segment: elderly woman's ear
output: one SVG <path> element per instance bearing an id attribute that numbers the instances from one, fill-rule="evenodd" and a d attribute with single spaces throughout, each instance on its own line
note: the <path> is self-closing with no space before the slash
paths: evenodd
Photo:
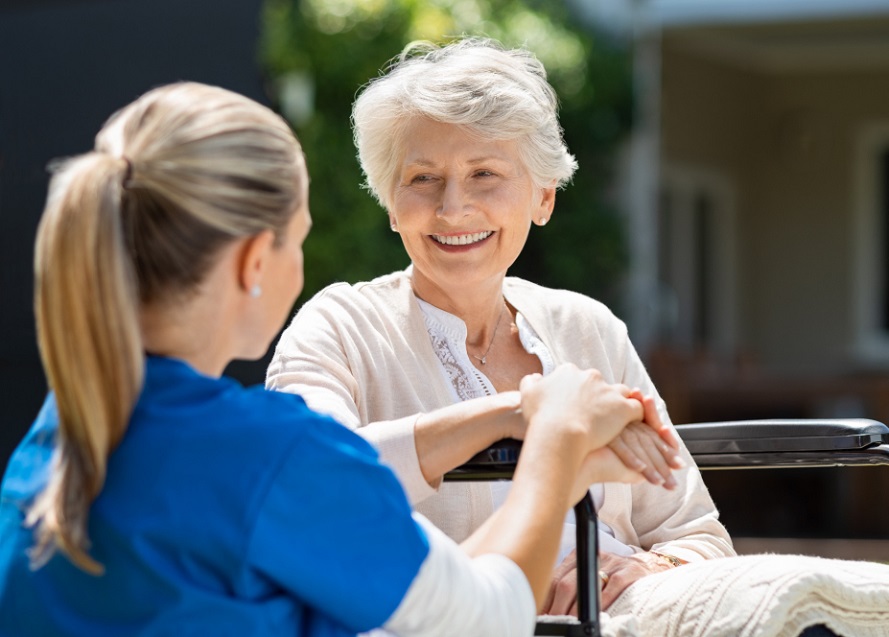
<path id="1" fill-rule="evenodd" d="M 537 225 L 542 226 L 546 225 L 552 215 L 554 208 L 556 189 L 555 182 L 552 186 L 540 188 L 541 197 L 537 213 L 535 216 L 534 221 Z"/>

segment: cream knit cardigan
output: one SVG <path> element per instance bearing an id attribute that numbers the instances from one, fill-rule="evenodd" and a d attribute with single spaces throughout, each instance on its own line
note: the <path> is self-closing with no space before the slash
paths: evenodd
<path id="1" fill-rule="evenodd" d="M 445 483 L 436 491 L 422 477 L 413 437 L 413 426 L 418 415 L 453 403 L 450 384 L 431 344 L 422 312 L 412 292 L 409 269 L 355 285 L 333 284 L 305 303 L 281 337 L 267 374 L 267 388 L 301 394 L 312 409 L 329 414 L 370 441 L 399 477 L 414 507 L 459 543 L 470 535 L 493 511 L 490 487 L 483 483 Z M 611 527 L 617 539 L 639 551 L 655 549 L 691 562 L 734 554 L 731 542 L 699 473 L 686 449 L 682 449 L 689 468 L 676 473 L 678 488 L 672 492 L 646 484 L 606 484 L 599 518 Z M 544 288 L 520 279 L 507 277 L 502 288 L 507 301 L 523 315 L 550 350 L 555 363 L 572 362 L 582 368 L 597 368 L 609 382 L 620 382 L 654 396 L 657 392 L 628 337 L 625 325 L 600 303 L 577 293 Z M 662 401 L 658 398 L 661 416 L 669 423 Z"/>

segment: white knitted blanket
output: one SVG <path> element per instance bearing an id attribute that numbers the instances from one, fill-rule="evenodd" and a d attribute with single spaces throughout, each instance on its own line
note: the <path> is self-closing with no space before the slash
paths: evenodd
<path id="1" fill-rule="evenodd" d="M 848 637 L 889 637 L 889 565 L 868 562 L 836 560 L 804 556 L 763 554 L 710 560 L 686 565 L 639 580 L 624 592 L 602 616 L 602 637 L 796 637 L 807 627 L 822 623 L 836 633 Z"/>

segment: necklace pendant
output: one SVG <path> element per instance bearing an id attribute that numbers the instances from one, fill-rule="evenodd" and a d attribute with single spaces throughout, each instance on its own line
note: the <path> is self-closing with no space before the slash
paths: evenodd
<path id="1" fill-rule="evenodd" d="M 486 356 L 479 359 L 482 365 L 485 365 L 486 363 Z"/>

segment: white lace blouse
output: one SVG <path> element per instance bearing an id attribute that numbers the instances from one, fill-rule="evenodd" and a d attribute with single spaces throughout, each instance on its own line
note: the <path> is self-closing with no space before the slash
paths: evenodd
<path id="1" fill-rule="evenodd" d="M 433 348 L 441 364 L 442 372 L 448 380 L 455 401 L 462 401 L 498 393 L 491 382 L 471 361 L 465 346 L 467 334 L 465 323 L 460 318 L 417 298 Z M 539 358 L 544 376 L 555 368 L 550 351 L 521 313 L 516 313 L 516 323 L 520 340 L 525 350 Z M 600 549 L 621 555 L 632 555 L 635 551 L 615 538 L 612 529 L 599 520 Z M 573 511 L 569 511 L 563 531 L 559 557 L 559 563 L 575 546 L 575 520 Z M 491 494 L 495 509 L 503 504 L 511 485 L 510 481 L 491 482 Z M 591 486 L 591 492 L 596 509 L 601 508 L 604 498 L 604 491 L 601 483 Z"/>

